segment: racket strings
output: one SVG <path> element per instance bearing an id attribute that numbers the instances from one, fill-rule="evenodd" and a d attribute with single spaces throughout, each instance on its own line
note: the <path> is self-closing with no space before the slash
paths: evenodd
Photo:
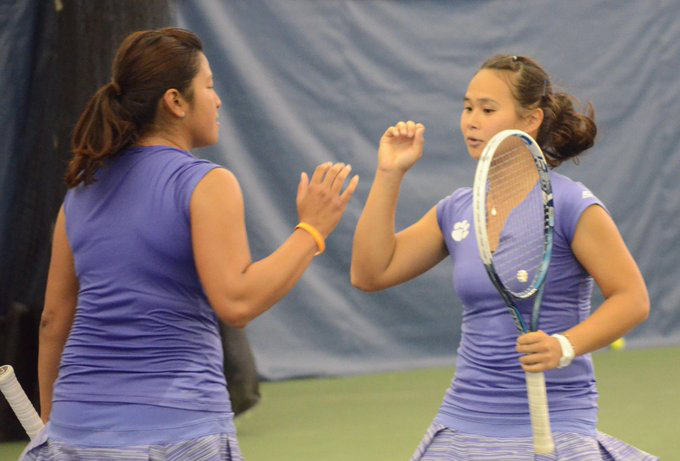
<path id="1" fill-rule="evenodd" d="M 541 191 L 538 185 L 539 177 L 531 154 L 518 138 L 510 138 L 497 149 L 490 166 L 487 181 L 487 199 L 486 214 L 487 230 L 493 255 L 493 261 L 496 271 L 502 282 L 513 295 L 524 298 L 534 292 L 534 286 L 544 255 L 544 210 Z"/>

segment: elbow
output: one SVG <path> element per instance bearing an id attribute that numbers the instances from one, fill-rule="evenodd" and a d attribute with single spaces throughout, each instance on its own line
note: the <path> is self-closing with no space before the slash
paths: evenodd
<path id="1" fill-rule="evenodd" d="M 72 323 L 72 318 L 66 318 L 55 315 L 51 309 L 45 309 L 42 314 L 39 325 L 39 336 L 41 342 L 46 341 L 50 342 L 53 341 L 65 341 L 70 331 Z"/>
<path id="2" fill-rule="evenodd" d="M 361 275 L 357 273 L 357 271 L 352 268 L 350 276 L 350 280 L 353 287 L 359 290 L 366 292 L 373 292 L 381 290 L 383 287 L 376 283 L 375 280 L 369 278 Z"/>
<path id="3" fill-rule="evenodd" d="M 629 328 L 634 328 L 645 322 L 648 318 L 650 313 L 650 301 L 646 290 L 639 290 L 635 292 L 629 292 L 628 297 L 628 308 L 626 314 L 629 324 Z"/>
<path id="4" fill-rule="evenodd" d="M 239 306 L 233 304 L 222 310 L 219 313 L 220 320 L 227 325 L 234 328 L 242 329 L 252 320 L 252 316 L 248 315 L 249 311 L 245 306 Z"/>
<path id="5" fill-rule="evenodd" d="M 362 280 L 353 278 L 352 277 L 351 282 L 352 286 L 357 289 L 361 291 L 368 292 L 372 292 L 377 291 L 380 289 Z"/>
<path id="6" fill-rule="evenodd" d="M 215 309 L 217 315 L 222 322 L 227 325 L 234 328 L 243 328 L 255 317 L 252 313 L 257 310 L 248 302 L 240 300 L 226 300 L 213 308 Z"/>
<path id="7" fill-rule="evenodd" d="M 232 328 L 241 329 L 245 328 L 249 322 L 249 320 L 243 319 L 237 319 L 239 320 L 234 320 L 229 322 L 225 322 L 225 324 Z"/>
<path id="8" fill-rule="evenodd" d="M 650 301 L 647 293 L 645 292 L 641 298 L 638 303 L 639 308 L 638 309 L 638 324 L 642 324 L 649 318 L 650 310 Z"/>

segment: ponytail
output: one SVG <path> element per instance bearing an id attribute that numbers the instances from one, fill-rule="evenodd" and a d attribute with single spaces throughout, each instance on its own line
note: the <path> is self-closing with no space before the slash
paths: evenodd
<path id="1" fill-rule="evenodd" d="M 68 166 L 66 177 L 67 187 L 72 188 L 82 183 L 86 185 L 94 182 L 94 174 L 102 165 L 106 158 L 135 143 L 139 135 L 137 128 L 129 119 L 129 115 L 122 106 L 120 100 L 122 95 L 118 84 L 113 81 L 101 87 L 90 100 L 75 127 L 72 139 L 72 147 L 73 157 Z"/>
<path id="2" fill-rule="evenodd" d="M 537 141 L 551 161 L 552 166 L 556 167 L 565 160 L 572 158 L 576 160 L 577 156 L 594 145 L 597 129 L 594 118 L 594 110 L 592 104 L 588 103 L 584 115 L 575 110 L 572 97 L 565 93 L 559 92 L 545 96 L 545 103 L 540 105 L 545 115 L 539 132 Z"/>

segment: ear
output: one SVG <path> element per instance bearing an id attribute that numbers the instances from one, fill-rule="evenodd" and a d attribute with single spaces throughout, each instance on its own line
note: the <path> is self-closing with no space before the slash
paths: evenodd
<path id="1" fill-rule="evenodd" d="M 544 117 L 544 113 L 541 108 L 537 108 L 532 110 L 525 116 L 523 118 L 524 131 L 531 134 L 533 133 L 533 136 L 538 133 Z"/>
<path id="2" fill-rule="evenodd" d="M 169 114 L 177 118 L 182 118 L 187 114 L 188 105 L 186 101 L 177 89 L 171 88 L 166 90 L 161 99 L 161 105 Z"/>

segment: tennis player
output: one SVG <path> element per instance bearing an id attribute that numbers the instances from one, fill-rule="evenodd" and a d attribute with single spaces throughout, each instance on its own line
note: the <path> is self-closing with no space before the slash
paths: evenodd
<path id="1" fill-rule="evenodd" d="M 449 256 L 453 263 L 453 286 L 463 303 L 462 336 L 457 353 L 456 373 L 437 415 L 411 460 L 436 460 L 459 461 L 485 460 L 522 461 L 537 459 L 564 461 L 649 460 L 658 459 L 597 430 L 597 391 L 590 353 L 611 343 L 648 318 L 649 301 L 643 278 L 603 203 L 581 184 L 551 170 L 555 209 L 555 240 L 541 311 L 540 330 L 517 338 L 516 327 L 500 295 L 489 280 L 480 259 L 474 235 L 471 187 L 459 188 L 428 211 L 418 222 L 395 234 L 394 222 L 401 180 L 422 155 L 425 127 L 409 120 L 388 128 L 380 140 L 376 175 L 355 233 L 351 272 L 353 285 L 368 292 L 388 288 L 418 276 Z M 576 112 L 570 95 L 553 91 L 549 76 L 533 59 L 520 56 L 496 56 L 485 62 L 468 84 L 459 125 L 470 157 L 478 159 L 490 137 L 505 129 L 521 129 L 537 140 L 552 168 L 592 147 L 597 132 L 591 105 L 585 115 Z M 524 372 L 545 371 L 552 428 L 556 446 L 555 457 L 534 455 Z M 590 303 L 594 281 L 606 299 L 591 316 Z"/>
<path id="2" fill-rule="evenodd" d="M 39 374 L 42 418 L 47 427 L 27 448 L 21 460 L 95 460 L 146 459 L 162 461 L 241 460 L 223 370 L 218 320 L 240 328 L 272 306 L 296 284 L 340 219 L 358 183 L 356 176 L 346 183 L 350 166 L 327 163 L 318 166 L 311 177 L 302 172 L 297 193 L 298 227 L 273 254 L 255 263 L 251 259 L 244 221 L 244 205 L 238 181 L 230 171 L 192 156 L 191 149 L 218 143 L 220 99 L 214 89 L 211 70 L 197 35 L 177 28 L 134 32 L 123 41 L 113 61 L 113 78 L 92 97 L 75 128 L 72 159 L 67 174 L 68 191 L 57 219 L 40 333 Z"/>

